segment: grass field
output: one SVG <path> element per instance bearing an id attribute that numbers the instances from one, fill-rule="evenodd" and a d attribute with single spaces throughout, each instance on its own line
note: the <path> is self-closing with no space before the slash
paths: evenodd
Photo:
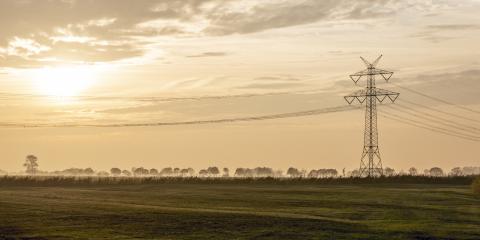
<path id="1" fill-rule="evenodd" d="M 158 239 L 480 239 L 480 198 L 473 195 L 468 185 L 418 184 L 279 184 L 251 183 L 233 184 L 221 183 L 213 184 L 164 183 L 154 184 L 46 187 L 34 186 L 0 186 L 0 239 L 133 239 L 137 238 Z"/>

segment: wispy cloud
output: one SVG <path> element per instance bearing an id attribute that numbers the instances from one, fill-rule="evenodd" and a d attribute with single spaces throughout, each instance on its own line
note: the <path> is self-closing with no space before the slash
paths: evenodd
<path id="1" fill-rule="evenodd" d="M 393 14 L 405 5 L 399 0 L 377 0 L 373 1 L 361 0 L 330 0 L 280 1 L 220 0 L 186 1 L 137 0 L 133 2 L 128 0 L 112 0 L 90 1 L 72 0 L 30 1 L 0 0 L 0 9 L 9 11 L 2 11 L 0 25 L 2 32 L 0 39 L 0 55 L 3 67 L 30 67 L 57 62 L 109 62 L 141 57 L 148 54 L 152 45 L 158 41 L 158 37 L 196 37 L 238 34 L 246 34 L 322 21 L 331 21 L 341 19 L 363 19 L 385 17 Z M 226 53 L 214 52 L 206 52 L 189 57 L 203 57 L 224 56 Z"/>
<path id="2" fill-rule="evenodd" d="M 480 25 L 476 24 L 437 24 L 433 25 L 429 25 L 425 26 L 422 30 L 410 36 L 415 38 L 419 38 L 425 40 L 436 43 L 447 40 L 454 39 L 458 36 L 456 35 L 452 35 L 451 32 L 464 32 L 480 30 Z"/>
<path id="3" fill-rule="evenodd" d="M 211 57 L 218 57 L 227 56 L 227 53 L 225 52 L 204 52 L 204 53 L 193 55 L 186 56 L 189 58 L 194 58 Z"/>

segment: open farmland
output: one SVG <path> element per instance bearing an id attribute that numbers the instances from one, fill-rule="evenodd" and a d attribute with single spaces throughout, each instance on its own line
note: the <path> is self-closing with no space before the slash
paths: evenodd
<path id="1" fill-rule="evenodd" d="M 93 239 L 132 239 L 136 238 L 157 239 L 362 239 L 480 239 L 480 198 L 474 196 L 468 185 L 450 184 L 323 184 L 304 182 L 275 184 L 266 182 L 253 183 L 237 182 L 182 183 L 176 181 L 153 184 L 144 183 L 127 185 L 113 184 L 97 185 L 93 184 L 56 186 L 41 186 L 37 184 L 18 186 L 3 184 L 0 190 L 0 239 Z"/>

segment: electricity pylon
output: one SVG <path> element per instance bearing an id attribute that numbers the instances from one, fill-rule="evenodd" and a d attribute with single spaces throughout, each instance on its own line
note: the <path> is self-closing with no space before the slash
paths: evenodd
<path id="1" fill-rule="evenodd" d="M 363 151 L 360 164 L 359 172 L 360 176 L 373 177 L 383 176 L 382 162 L 379 149 L 378 142 L 377 117 L 377 108 L 376 110 L 377 101 L 381 103 L 388 98 L 393 104 L 400 94 L 398 93 L 387 90 L 376 88 L 375 83 L 375 76 L 380 75 L 387 83 L 393 74 L 393 72 L 375 68 L 382 56 L 381 54 L 373 63 L 368 62 L 362 57 L 360 57 L 365 64 L 367 68 L 364 70 L 351 75 L 350 77 L 356 85 L 362 77 L 366 76 L 367 84 L 366 88 L 355 92 L 343 98 L 351 105 L 356 99 L 360 104 L 366 103 L 365 118 L 364 143 Z"/>

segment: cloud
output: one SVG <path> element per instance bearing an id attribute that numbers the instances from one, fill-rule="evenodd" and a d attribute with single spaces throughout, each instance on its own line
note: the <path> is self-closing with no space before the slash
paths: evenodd
<path id="1" fill-rule="evenodd" d="M 478 81 L 478 77 L 480 74 L 480 70 L 477 68 L 454 71 L 447 71 L 430 74 L 420 74 L 408 78 L 398 79 L 394 79 L 394 82 L 402 86 L 406 86 L 420 92 L 442 99 L 459 104 L 480 104 L 480 100 L 478 96 L 480 93 L 480 81 Z M 399 88 L 398 91 L 402 94 L 408 94 L 410 93 Z"/>
<path id="2" fill-rule="evenodd" d="M 457 35 L 453 35 L 449 33 L 453 31 L 462 32 L 480 30 L 480 25 L 476 24 L 437 24 L 435 25 L 428 25 L 424 27 L 421 31 L 411 35 L 411 37 L 418 38 L 432 42 L 436 43 L 452 39 L 456 39 Z M 449 34 L 447 35 L 441 35 L 443 34 Z"/>
<path id="3" fill-rule="evenodd" d="M 311 23 L 323 20 L 348 19 L 364 19 L 385 16 L 395 10 L 385 7 L 395 1 L 387 0 L 379 0 L 371 1 L 361 0 L 357 1 L 345 0 L 325 0 L 321 1 L 315 0 L 308 0 L 306 1 L 264 1 L 264 4 L 242 5 L 241 3 L 246 1 L 234 1 L 227 5 L 219 11 L 212 12 L 208 17 L 212 19 L 211 23 L 205 30 L 206 33 L 213 35 L 244 34 L 257 32 L 271 29 L 287 27 Z"/>
<path id="4" fill-rule="evenodd" d="M 186 56 L 189 58 L 194 58 L 211 57 L 220 57 L 225 56 L 228 54 L 225 52 L 204 52 L 204 53 L 193 55 Z"/>
<path id="5" fill-rule="evenodd" d="M 345 19 L 359 20 L 389 16 L 405 6 L 404 1 L 396 0 L 305 0 L 298 1 L 288 0 L 137 0 L 51 0 L 47 1 L 33 0 L 1 0 L 0 5 L 2 10 L 0 25 L 2 32 L 0 39 L 0 57 L 9 67 L 28 67 L 50 63 L 44 59 L 56 59 L 63 62 L 96 62 L 117 61 L 132 58 L 138 59 L 147 54 L 158 41 L 158 37 L 189 37 L 222 36 L 234 34 L 245 34 L 323 21 L 332 21 Z M 216 51 L 199 55 L 193 57 L 205 57 L 220 56 Z M 23 43 L 18 45 L 20 39 Z"/>
<path id="6" fill-rule="evenodd" d="M 480 25 L 472 24 L 444 24 L 442 25 L 428 25 L 427 28 L 433 30 L 454 31 L 461 30 L 476 30 L 480 29 Z"/>
<path id="7" fill-rule="evenodd" d="M 303 84 L 299 83 L 253 83 L 238 88 L 241 89 L 260 89 L 264 90 L 266 89 L 270 90 L 275 89 L 290 89 L 292 88 L 304 86 Z"/>

